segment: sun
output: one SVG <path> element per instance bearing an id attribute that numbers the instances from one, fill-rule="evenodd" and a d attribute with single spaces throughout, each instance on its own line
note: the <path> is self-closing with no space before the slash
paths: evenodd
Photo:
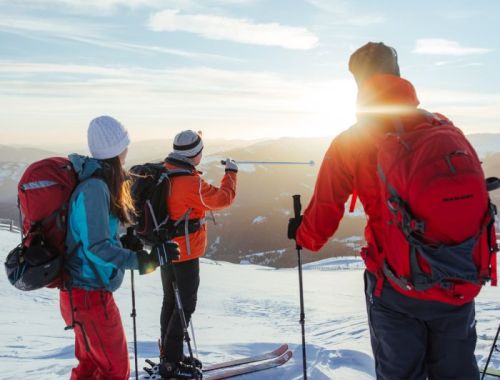
<path id="1" fill-rule="evenodd" d="M 355 123 L 355 108 L 357 89 L 354 81 L 345 79 L 347 80 L 337 80 L 327 81 L 321 84 L 307 89 L 300 101 L 300 107 L 304 113 L 303 128 L 301 128 L 304 136 L 313 136 L 336 135 L 351 125 Z"/>

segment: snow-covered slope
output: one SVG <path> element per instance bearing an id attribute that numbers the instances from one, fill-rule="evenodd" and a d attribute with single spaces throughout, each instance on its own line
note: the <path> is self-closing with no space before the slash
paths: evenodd
<path id="1" fill-rule="evenodd" d="M 194 324 L 199 355 L 206 364 L 268 350 L 283 342 L 289 342 L 295 357 L 283 367 L 256 374 L 241 377 L 242 380 L 300 379 L 302 371 L 299 317 L 298 279 L 296 269 L 277 270 L 251 265 L 239 265 L 203 260 L 201 268 L 201 284 L 198 309 L 194 317 Z M 357 258 L 337 258 L 315 263 L 304 268 L 307 348 L 310 380 L 338 379 L 374 379 L 374 365 L 370 347 L 362 285 L 362 266 Z M 47 289 L 31 292 L 19 292 L 8 283 L 4 275 L 0 275 L 0 379 L 67 379 L 75 361 L 73 353 L 73 333 L 64 331 L 64 324 L 59 314 L 57 291 Z M 159 334 L 159 315 L 161 303 L 161 283 L 158 271 L 148 276 L 136 276 L 136 285 L 139 362 L 141 368 L 145 358 L 155 358 L 158 354 L 156 342 Z M 484 362 L 499 322 L 500 310 L 499 288 L 486 287 L 477 299 L 478 341 L 476 353 L 479 361 Z M 132 367 L 133 357 L 130 276 L 127 276 L 123 285 L 115 294 L 129 339 L 129 349 Z M 19 235 L 0 230 L 0 258 L 3 262 L 7 252 L 18 243 Z M 500 357 L 498 353 L 493 362 L 494 367 L 500 367 Z"/>

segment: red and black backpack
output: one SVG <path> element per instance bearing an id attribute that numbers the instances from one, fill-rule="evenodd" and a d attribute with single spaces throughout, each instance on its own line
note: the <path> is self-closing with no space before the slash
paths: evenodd
<path id="1" fill-rule="evenodd" d="M 25 171 L 18 184 L 18 203 L 20 211 L 23 237 L 21 244 L 9 253 L 5 263 L 5 267 L 10 283 L 20 290 L 32 290 L 44 287 L 59 288 L 63 285 L 63 257 L 66 251 L 66 237 L 68 206 L 70 197 L 77 184 L 77 176 L 69 160 L 61 157 L 54 157 L 41 160 L 30 165 Z"/>
<path id="2" fill-rule="evenodd" d="M 377 168 L 383 205 L 383 219 L 386 226 L 383 243 L 384 251 L 383 275 L 394 285 L 404 290 L 420 292 L 439 287 L 450 296 L 465 302 L 473 299 L 478 293 L 482 285 L 490 280 L 492 285 L 497 285 L 496 262 L 497 243 L 494 224 L 496 208 L 490 201 L 481 163 L 475 151 L 464 135 L 450 120 L 439 114 L 431 114 L 421 110 L 416 124 L 405 125 L 399 117 L 390 120 L 395 126 L 378 144 Z"/>

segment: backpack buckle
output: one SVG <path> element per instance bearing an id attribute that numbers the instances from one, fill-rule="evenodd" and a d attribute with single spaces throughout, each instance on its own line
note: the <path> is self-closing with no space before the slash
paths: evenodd
<path id="1" fill-rule="evenodd" d="M 425 230 L 425 222 L 414 219 L 411 219 L 409 223 L 410 229 L 413 231 L 417 231 L 423 233 Z"/>

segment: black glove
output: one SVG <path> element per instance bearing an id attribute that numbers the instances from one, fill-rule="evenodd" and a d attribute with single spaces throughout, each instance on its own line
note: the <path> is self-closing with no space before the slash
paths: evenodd
<path id="1" fill-rule="evenodd" d="M 161 256 L 164 258 L 165 263 L 167 263 L 173 261 L 178 260 L 180 256 L 180 251 L 178 243 L 175 242 L 170 240 L 165 242 L 161 245 L 155 247 L 154 252 L 156 252 Z"/>
<path id="2" fill-rule="evenodd" d="M 159 265 L 159 263 L 157 255 L 153 254 L 149 254 L 146 250 L 141 250 L 137 252 L 137 256 L 139 265 L 139 272 L 141 275 L 150 273 L 154 271 Z"/>
<path id="3" fill-rule="evenodd" d="M 120 238 L 121 243 L 124 248 L 137 252 L 143 250 L 144 247 L 142 241 L 132 232 L 128 229 L 126 234 L 123 234 Z"/>
<path id="4" fill-rule="evenodd" d="M 290 218 L 288 224 L 288 228 L 287 233 L 288 239 L 295 240 L 296 240 L 296 234 L 299 227 L 302 221 L 302 215 L 298 218 Z"/>

